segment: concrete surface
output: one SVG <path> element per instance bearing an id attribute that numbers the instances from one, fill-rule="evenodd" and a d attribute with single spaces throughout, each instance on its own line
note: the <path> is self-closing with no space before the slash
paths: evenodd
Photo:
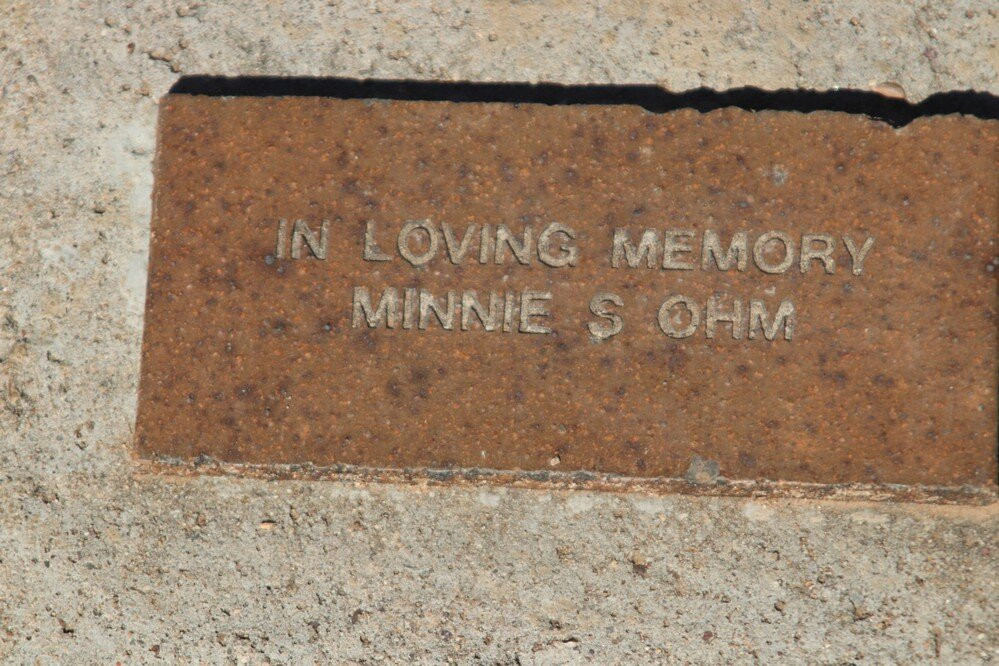
<path id="1" fill-rule="evenodd" d="M 156 101 L 180 74 L 287 74 L 577 82 L 657 82 L 677 91 L 696 86 L 837 87 L 899 86 L 914 100 L 936 91 L 971 88 L 997 93 L 997 15 L 983 3 L 807 2 L 710 2 L 645 4 L 637 2 L 432 2 L 116 2 L 0 0 L 0 659 L 9 663 L 198 661 L 263 663 L 338 662 L 634 663 L 638 662 L 985 663 L 999 659 L 999 510 L 987 508 L 704 498 L 316 482 L 274 482 L 226 477 L 176 478 L 137 473 L 130 456 L 145 280 Z"/>

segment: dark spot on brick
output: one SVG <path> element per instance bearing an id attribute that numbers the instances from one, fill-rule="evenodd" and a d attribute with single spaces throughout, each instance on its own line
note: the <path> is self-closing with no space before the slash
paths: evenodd
<path id="1" fill-rule="evenodd" d="M 837 384 L 841 386 L 845 385 L 847 381 L 847 377 L 845 373 L 841 371 L 836 371 L 829 373 L 823 373 L 824 376 L 830 379 Z"/>
<path id="2" fill-rule="evenodd" d="M 872 379 L 873 383 L 879 386 L 888 387 L 893 387 L 895 383 L 894 379 L 886 376 L 882 374 L 876 374 Z"/>
<path id="3" fill-rule="evenodd" d="M 679 344 L 671 344 L 668 350 L 667 366 L 670 371 L 675 373 L 684 369 L 687 362 L 687 353 Z"/>

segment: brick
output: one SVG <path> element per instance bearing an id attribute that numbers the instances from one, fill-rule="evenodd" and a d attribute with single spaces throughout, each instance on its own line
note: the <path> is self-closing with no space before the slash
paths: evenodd
<path id="1" fill-rule="evenodd" d="M 172 95 L 161 103 L 150 263 L 136 446 L 141 458 L 210 458 L 231 463 L 501 470 L 512 473 L 577 472 L 712 485 L 741 480 L 979 488 L 994 492 L 996 479 L 996 301 L 997 123 L 958 116 L 923 118 L 899 130 L 854 115 L 738 111 L 651 113 L 624 106 L 559 106 L 284 98 L 220 98 Z"/>

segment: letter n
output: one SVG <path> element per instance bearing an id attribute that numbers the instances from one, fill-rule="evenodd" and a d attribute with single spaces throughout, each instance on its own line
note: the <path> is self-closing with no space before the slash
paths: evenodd
<path id="1" fill-rule="evenodd" d="M 323 220 L 318 240 L 315 234 L 309 227 L 305 221 L 300 219 L 295 221 L 292 232 L 291 255 L 293 259 L 301 259 L 303 241 L 308 247 L 313 256 L 321 260 L 325 260 L 327 256 L 329 220 Z"/>

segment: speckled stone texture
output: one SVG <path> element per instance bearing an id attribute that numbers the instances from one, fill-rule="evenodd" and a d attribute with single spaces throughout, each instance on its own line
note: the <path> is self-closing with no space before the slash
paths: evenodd
<path id="1" fill-rule="evenodd" d="M 996 18 L 981 3 L 759 2 L 607 3 L 377 3 L 121 2 L 8 0 L 0 4 L 0 660 L 12 663 L 194 661 L 232 663 L 374 662 L 595 663 L 987 663 L 999 658 L 997 507 L 955 507 L 672 496 L 332 482 L 276 482 L 228 477 L 179 478 L 136 473 L 132 452 L 147 261 L 157 101 L 181 73 L 660 83 L 675 91 L 701 85 L 864 89 L 895 81 L 913 101 L 937 91 L 971 88 L 996 93 Z"/>

